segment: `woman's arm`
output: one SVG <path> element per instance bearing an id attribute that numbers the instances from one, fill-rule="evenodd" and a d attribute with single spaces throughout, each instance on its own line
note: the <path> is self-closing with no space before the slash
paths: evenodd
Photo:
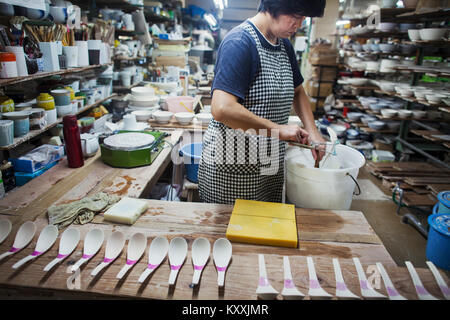
<path id="1" fill-rule="evenodd" d="M 244 131 L 251 129 L 255 130 L 258 134 L 272 136 L 278 132 L 280 140 L 287 141 L 293 141 L 303 143 L 307 143 L 309 134 L 300 127 L 293 125 L 280 125 L 256 115 L 239 103 L 237 97 L 222 90 L 214 90 L 211 106 L 211 110 L 215 120 L 220 122 L 233 129 L 241 129 Z"/>
<path id="2" fill-rule="evenodd" d="M 321 134 L 316 127 L 314 117 L 310 107 L 309 99 L 302 85 L 300 85 L 295 89 L 294 104 L 294 109 L 296 113 L 300 118 L 303 124 L 305 129 L 309 134 L 310 142 L 317 142 L 322 143 L 326 142 Z M 313 156 L 315 160 L 317 156 L 316 150 L 312 150 Z M 322 150 L 319 155 L 320 159 L 324 156 L 324 150 Z"/>

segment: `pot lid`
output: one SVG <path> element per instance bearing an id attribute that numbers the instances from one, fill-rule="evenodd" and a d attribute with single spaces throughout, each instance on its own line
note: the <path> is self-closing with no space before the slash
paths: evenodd
<path id="1" fill-rule="evenodd" d="M 436 215 L 431 215 L 428 220 L 429 224 L 436 230 L 441 233 L 445 235 L 450 236 L 450 214 L 438 214 Z"/>
<path id="2" fill-rule="evenodd" d="M 127 133 L 123 133 L 112 135 L 104 139 L 103 144 L 108 147 L 116 150 L 131 151 L 141 149 L 149 146 L 155 141 L 155 137 L 153 135 L 144 133 L 136 132 L 129 132 Z"/>
<path id="3" fill-rule="evenodd" d="M 440 192 L 437 196 L 438 201 L 447 207 L 450 208 L 450 191 L 442 191 L 444 192 Z"/>

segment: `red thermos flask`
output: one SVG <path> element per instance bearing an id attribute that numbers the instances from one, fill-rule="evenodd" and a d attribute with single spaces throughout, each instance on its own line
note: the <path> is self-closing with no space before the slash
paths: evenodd
<path id="1" fill-rule="evenodd" d="M 68 115 L 63 117 L 63 130 L 66 149 L 68 164 L 70 168 L 76 168 L 84 166 L 84 161 L 81 143 L 80 133 L 77 121 L 77 117 L 74 115 Z"/>

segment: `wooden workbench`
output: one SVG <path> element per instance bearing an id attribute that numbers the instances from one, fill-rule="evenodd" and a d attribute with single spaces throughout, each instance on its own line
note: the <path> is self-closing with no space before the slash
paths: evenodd
<path id="1" fill-rule="evenodd" d="M 203 272 L 200 284 L 194 289 L 190 288 L 193 271 L 190 252 L 193 240 L 198 237 L 206 237 L 213 244 L 216 239 L 224 237 L 232 209 L 231 205 L 222 205 L 198 203 L 168 202 L 148 199 L 149 208 L 133 226 L 116 225 L 103 221 L 103 215 L 97 215 L 92 223 L 84 225 L 72 225 L 80 230 L 82 240 L 88 231 L 94 228 L 104 229 L 106 240 L 113 231 L 121 230 L 129 238 L 136 232 L 142 232 L 148 239 L 147 249 L 141 259 L 127 275 L 121 280 L 114 278 L 126 262 L 126 254 L 127 244 L 119 257 L 96 277 L 90 276 L 91 271 L 103 260 L 105 252 L 105 243 L 97 254 L 86 264 L 82 266 L 79 281 L 69 281 L 73 286 L 79 284 L 78 288 L 68 290 L 68 267 L 82 257 L 83 244 L 81 240 L 75 251 L 62 263 L 46 274 L 41 269 L 58 254 L 59 239 L 50 250 L 32 262 L 15 271 L 11 267 L 14 263 L 32 252 L 40 231 L 48 223 L 45 213 L 36 214 L 30 213 L 27 217 L 35 217 L 38 230 L 31 244 L 20 252 L 0 262 L 0 288 L 20 288 L 28 290 L 42 290 L 54 292 L 78 292 L 81 298 L 88 294 L 106 295 L 110 297 L 166 299 L 224 299 L 245 300 L 257 298 L 255 293 L 258 282 L 258 253 L 264 253 L 269 281 L 280 292 L 283 286 L 283 256 L 289 256 L 294 282 L 303 293 L 307 294 L 309 281 L 305 257 L 312 256 L 316 266 L 316 270 L 321 286 L 331 294 L 335 295 L 335 281 L 331 258 L 339 258 L 344 278 L 350 290 L 360 296 L 360 288 L 352 258 L 359 257 L 365 270 L 370 265 L 380 262 L 384 265 L 398 291 L 409 299 L 417 299 L 408 271 L 402 267 L 397 267 L 385 248 L 368 223 L 361 212 L 296 209 L 296 214 L 299 237 L 299 248 L 289 248 L 233 243 L 233 257 L 227 270 L 224 290 L 219 290 L 217 284 L 217 274 L 211 257 Z M 136 281 L 148 265 L 148 246 L 155 236 L 166 236 L 169 240 L 177 236 L 182 236 L 188 241 L 189 249 L 187 258 L 179 273 L 175 286 L 168 287 L 170 269 L 167 257 L 155 272 L 141 285 Z M 443 297 L 430 271 L 426 269 L 417 269 L 425 286 L 432 294 L 441 299 Z M 13 242 L 15 231 L 18 227 L 17 221 L 10 235 L 0 246 L 0 252 L 8 251 Z M 28 219 L 20 219 L 18 211 L 0 214 L 16 221 Z M 382 280 L 379 292 L 386 294 Z"/>

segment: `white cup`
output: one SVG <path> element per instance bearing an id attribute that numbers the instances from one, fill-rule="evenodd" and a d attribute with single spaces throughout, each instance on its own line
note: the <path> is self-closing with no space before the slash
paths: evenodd
<path id="1" fill-rule="evenodd" d="M 123 124 L 123 129 L 127 130 L 132 129 L 137 125 L 137 123 L 136 116 L 133 114 L 128 114 L 123 117 L 124 126 Z"/>
<path id="2" fill-rule="evenodd" d="M 62 55 L 63 54 L 62 41 L 55 41 L 55 42 L 57 46 L 57 51 L 58 55 Z"/>
<path id="3" fill-rule="evenodd" d="M 101 40 L 89 40 L 87 41 L 88 43 L 88 50 L 101 50 L 101 42 L 102 44 Z"/>
<path id="4" fill-rule="evenodd" d="M 23 47 L 21 46 L 6 46 L 6 50 L 15 54 L 16 58 L 16 61 L 18 76 L 27 76 L 28 74 Z"/>
<path id="5" fill-rule="evenodd" d="M 69 67 L 77 67 L 78 65 L 78 47 L 76 46 L 64 46 L 63 48 L 63 52 L 66 57 L 66 66 Z"/>
<path id="6" fill-rule="evenodd" d="M 45 111 L 45 119 L 48 125 L 55 123 L 57 120 L 57 111 L 55 107 L 54 109 L 48 110 Z"/>
<path id="7" fill-rule="evenodd" d="M 78 61 L 77 65 L 80 67 L 84 67 L 89 65 L 88 43 L 87 41 L 75 41 L 75 43 L 78 48 Z"/>
<path id="8" fill-rule="evenodd" d="M 58 56 L 57 51 L 57 46 L 56 42 L 39 42 L 39 47 L 43 55 L 44 65 L 43 67 L 44 71 L 49 72 L 59 71 L 60 69 Z"/>
<path id="9" fill-rule="evenodd" d="M 124 86 L 130 86 L 131 84 L 131 74 L 128 72 L 120 72 L 120 75 L 123 87 Z"/>

